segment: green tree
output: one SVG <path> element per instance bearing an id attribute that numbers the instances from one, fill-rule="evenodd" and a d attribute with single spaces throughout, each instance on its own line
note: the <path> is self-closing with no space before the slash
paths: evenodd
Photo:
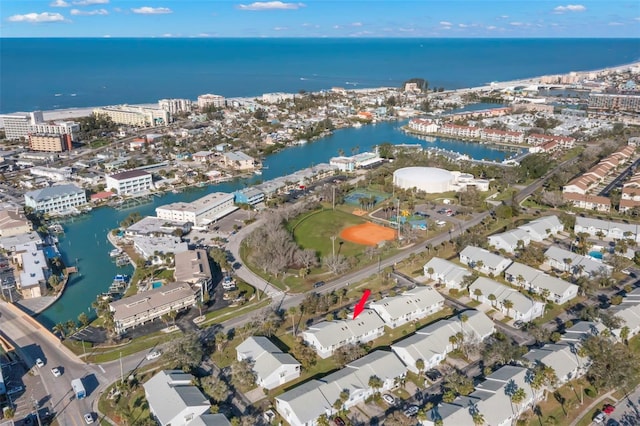
<path id="1" fill-rule="evenodd" d="M 172 341 L 172 344 L 168 346 L 164 353 L 164 355 L 170 364 L 173 364 L 186 371 L 196 368 L 201 362 L 203 355 L 203 347 L 197 334 L 192 332 Z"/>
<path id="2" fill-rule="evenodd" d="M 369 377 L 368 386 L 373 389 L 375 394 L 378 394 L 380 389 L 383 387 L 383 381 L 378 377 L 379 376 L 373 375 Z"/>
<path id="3" fill-rule="evenodd" d="M 512 309 L 514 305 L 512 301 L 508 299 L 505 299 L 502 303 L 503 307 L 507 310 L 507 316 L 510 316 L 510 309 Z"/>
<path id="4" fill-rule="evenodd" d="M 78 320 L 82 325 L 82 327 L 85 327 L 89 325 L 90 321 L 90 320 L 87 314 L 83 312 L 79 315 L 78 316 Z"/>
<path id="5" fill-rule="evenodd" d="M 203 377 L 200 382 L 204 392 L 213 400 L 220 403 L 226 401 L 229 395 L 229 387 L 220 377 L 211 375 Z"/>

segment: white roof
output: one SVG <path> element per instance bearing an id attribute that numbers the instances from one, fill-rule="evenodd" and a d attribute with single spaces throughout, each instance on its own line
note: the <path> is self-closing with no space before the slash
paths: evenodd
<path id="1" fill-rule="evenodd" d="M 483 262 L 484 266 L 488 267 L 495 268 L 499 267 L 505 260 L 511 263 L 508 259 L 499 255 L 494 254 L 487 250 L 479 247 L 472 246 L 468 246 L 460 252 L 460 257 L 464 256 L 473 260 L 476 264 L 479 260 Z"/>
<path id="2" fill-rule="evenodd" d="M 236 347 L 236 350 L 243 359 L 251 359 L 253 362 L 253 369 L 260 379 L 265 379 L 283 365 L 301 365 L 292 355 L 284 353 L 267 338 L 263 336 L 251 336 Z"/>
<path id="3" fill-rule="evenodd" d="M 624 322 L 623 326 L 629 327 L 629 329 L 634 330 L 640 327 L 640 288 L 636 288 L 625 297 L 620 305 L 614 306 L 611 309 L 615 316 L 620 318 Z"/>
<path id="4" fill-rule="evenodd" d="M 304 333 L 315 337 L 322 347 L 328 347 L 339 344 L 339 343 L 353 338 L 357 338 L 384 326 L 384 322 L 373 310 L 365 309 L 355 320 L 351 319 L 336 321 L 324 321 L 309 327 Z"/>
<path id="5" fill-rule="evenodd" d="M 450 171 L 443 169 L 431 167 L 406 167 L 398 169 L 394 173 L 394 178 L 409 179 L 413 181 L 436 182 L 454 182 L 454 176 Z"/>
<path id="6" fill-rule="evenodd" d="M 189 407 L 205 407 L 203 412 L 207 410 L 210 405 L 209 401 L 198 388 L 190 384 L 194 377 L 179 370 L 162 370 L 143 384 L 149 405 L 155 415 L 162 424 L 167 424 L 177 415 L 185 409 Z"/>
<path id="7" fill-rule="evenodd" d="M 480 289 L 484 297 L 486 297 L 492 293 L 496 298 L 496 302 L 501 304 L 508 299 L 513 303 L 513 309 L 523 314 L 529 312 L 535 302 L 518 291 L 512 288 L 485 277 L 480 277 L 469 287 L 470 295 L 474 293 L 475 289 Z"/>
<path id="8" fill-rule="evenodd" d="M 604 268 L 604 269 L 611 270 L 610 266 L 596 260 L 589 256 L 585 256 L 554 246 L 550 246 L 545 253 L 545 257 L 550 260 L 553 260 L 559 263 L 564 263 L 564 259 L 571 259 L 570 268 L 580 267 L 584 267 L 584 272 L 591 275 L 597 273 Z"/>
<path id="9" fill-rule="evenodd" d="M 640 225 L 636 224 L 627 224 L 619 222 L 608 221 L 604 220 L 586 217 L 576 216 L 576 226 L 585 228 L 589 228 L 594 227 L 596 230 L 600 229 L 606 231 L 614 230 L 615 229 L 619 230 L 623 233 L 626 232 L 630 232 L 634 235 L 638 234 L 640 229 Z"/>
<path id="10" fill-rule="evenodd" d="M 559 278 L 548 275 L 543 272 L 529 266 L 516 262 L 515 262 L 505 270 L 505 274 L 509 274 L 517 277 L 521 275 L 527 283 L 535 287 L 549 290 L 552 293 L 558 295 L 563 295 L 570 289 L 576 287 L 576 285 L 565 281 Z"/>
<path id="11" fill-rule="evenodd" d="M 500 239 L 504 241 L 507 246 L 515 248 L 517 247 L 518 241 L 522 240 L 526 244 L 530 239 L 530 235 L 525 231 L 521 229 L 515 228 L 517 229 L 510 230 L 503 233 L 493 235 L 489 236 L 489 241 L 492 241 L 496 239 Z"/>
<path id="12" fill-rule="evenodd" d="M 534 233 L 540 236 L 543 236 L 547 234 L 547 230 L 553 231 L 553 229 L 564 228 L 562 224 L 559 220 L 557 216 L 553 215 L 539 218 L 521 226 L 517 227 L 530 233 Z"/>
<path id="13" fill-rule="evenodd" d="M 540 363 L 553 368 L 558 378 L 562 378 L 579 367 L 584 365 L 587 361 L 587 357 L 580 357 L 575 347 L 566 343 L 558 344 L 545 344 L 542 348 L 536 349 L 532 349 L 523 357 L 534 363 Z"/>
<path id="14" fill-rule="evenodd" d="M 386 297 L 379 301 L 370 303 L 369 307 L 377 312 L 381 315 L 385 313 L 391 318 L 399 318 L 414 312 L 429 308 L 434 305 L 444 302 L 444 298 L 433 287 L 427 286 L 419 286 L 393 297 Z"/>
<path id="15" fill-rule="evenodd" d="M 471 271 L 459 265 L 447 260 L 436 257 L 433 257 L 424 267 L 427 272 L 429 268 L 433 268 L 434 274 L 443 275 L 443 281 L 461 283 L 465 276 L 472 275 Z"/>

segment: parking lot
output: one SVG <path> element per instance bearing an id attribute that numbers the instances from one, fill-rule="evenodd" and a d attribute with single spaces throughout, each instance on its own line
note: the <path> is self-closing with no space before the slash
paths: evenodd
<path id="1" fill-rule="evenodd" d="M 34 367 L 31 372 L 26 367 L 20 360 L 6 360 L 2 364 L 2 371 L 7 391 L 7 395 L 15 410 L 14 421 L 16 426 L 37 424 L 35 417 L 35 406 L 39 406 L 39 412 L 42 421 L 52 410 L 51 402 L 42 382 L 40 374 L 50 374 L 50 366 L 45 366 L 41 369 Z"/>

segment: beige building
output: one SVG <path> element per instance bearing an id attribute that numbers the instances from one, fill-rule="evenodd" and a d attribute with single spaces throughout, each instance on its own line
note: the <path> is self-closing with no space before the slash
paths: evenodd
<path id="1" fill-rule="evenodd" d="M 112 106 L 96 108 L 92 112 L 97 115 L 104 115 L 110 117 L 114 123 L 135 127 L 150 127 L 167 125 L 170 121 L 170 113 L 162 109 L 134 106 L 123 105 L 119 106 Z"/>
<path id="2" fill-rule="evenodd" d="M 254 158 L 240 151 L 231 152 L 225 153 L 223 158 L 225 166 L 240 170 L 246 170 L 255 168 L 255 162 Z"/>
<path id="3" fill-rule="evenodd" d="M 197 97 L 198 108 L 202 109 L 211 106 L 218 108 L 224 108 L 226 105 L 226 101 L 224 97 L 220 95 L 210 94 L 204 94 Z"/>
<path id="4" fill-rule="evenodd" d="M 191 100 L 187 99 L 163 99 L 158 101 L 159 107 L 161 109 L 167 111 L 172 115 L 183 112 L 191 112 L 193 104 Z"/>
<path id="5" fill-rule="evenodd" d="M 32 230 L 32 223 L 24 217 L 24 215 L 17 209 L 13 210 L 8 209 L 0 211 L 0 237 L 5 237 L 28 233 Z"/>
<path id="6" fill-rule="evenodd" d="M 64 134 L 29 134 L 29 148 L 34 151 L 57 152 L 70 151 L 72 147 L 71 135 Z"/>
<path id="7" fill-rule="evenodd" d="M 175 268 L 174 277 L 177 282 L 185 282 L 199 288 L 202 295 L 205 291 L 209 291 L 212 281 L 212 275 L 208 257 L 206 251 L 202 249 L 190 250 L 178 253 L 175 253 Z"/>
<path id="8" fill-rule="evenodd" d="M 171 283 L 161 287 L 137 294 L 133 296 L 123 298 L 117 301 L 110 303 L 110 311 L 113 312 L 113 317 L 115 324 L 115 331 L 120 334 L 124 333 L 129 329 L 142 325 L 172 311 L 178 312 L 187 309 L 196 304 L 196 296 L 188 283 Z"/>
<path id="9" fill-rule="evenodd" d="M 216 192 L 207 195 L 190 203 L 178 202 L 165 205 L 156 208 L 156 214 L 158 218 L 176 222 L 192 222 L 196 227 L 206 225 L 220 219 L 238 209 L 234 204 L 234 195 L 228 193 Z"/>

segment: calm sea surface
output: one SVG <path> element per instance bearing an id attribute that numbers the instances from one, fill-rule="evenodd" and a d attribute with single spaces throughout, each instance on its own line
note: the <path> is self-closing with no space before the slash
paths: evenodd
<path id="1" fill-rule="evenodd" d="M 583 70 L 591 70 L 640 60 L 640 41 L 635 39 L 314 39 L 0 39 L 0 113 L 128 103 L 150 103 L 166 97 L 195 98 L 201 93 L 215 93 L 230 97 L 259 95 L 266 92 L 330 89 L 333 85 L 351 88 L 395 86 L 412 77 L 425 77 L 432 85 L 449 89 L 480 85 L 488 82 Z"/>

